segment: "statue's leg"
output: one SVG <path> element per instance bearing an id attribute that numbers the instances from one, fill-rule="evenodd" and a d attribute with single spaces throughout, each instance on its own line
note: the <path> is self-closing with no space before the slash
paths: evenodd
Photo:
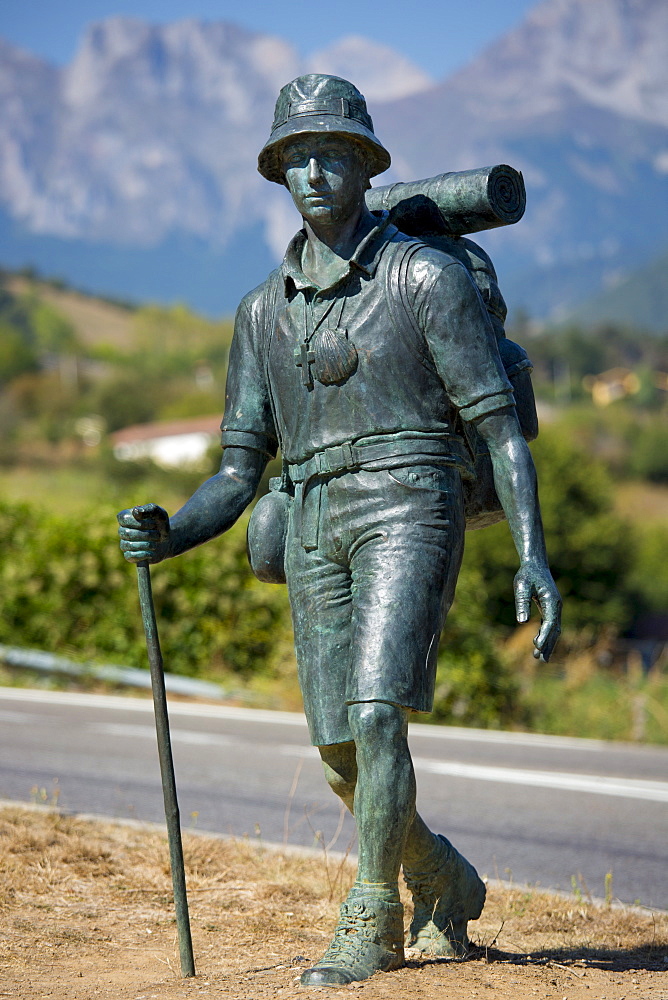
<path id="1" fill-rule="evenodd" d="M 464 955 L 468 949 L 467 922 L 480 916 L 485 898 L 485 887 L 472 866 L 443 836 L 433 834 L 416 811 L 406 833 L 401 859 L 405 881 L 413 896 L 414 912 L 406 938 L 406 946 L 434 957 L 451 957 Z M 355 796 L 358 774 L 356 745 L 353 741 L 319 748 L 327 781 L 351 812 L 355 812 Z M 377 863 L 370 857 L 371 864 Z"/>
<path id="2" fill-rule="evenodd" d="M 415 816 L 415 777 L 407 740 L 407 711 L 399 706 L 383 702 L 366 702 L 349 705 L 349 718 L 356 745 L 358 773 L 354 802 L 359 844 L 357 883 L 361 888 L 367 885 L 380 885 L 398 901 L 398 878 L 406 836 Z"/>
<path id="3" fill-rule="evenodd" d="M 343 743 L 318 747 L 322 761 L 325 777 L 332 790 L 342 801 L 352 814 L 355 814 L 354 800 L 358 774 L 356 746 L 354 740 Z M 401 861 L 405 868 L 420 870 L 428 867 L 435 849 L 440 842 L 438 837 L 432 833 L 420 815 L 416 812 L 407 832 Z"/>
<path id="4" fill-rule="evenodd" d="M 329 757 L 338 764 L 338 771 L 327 764 L 331 781 L 342 798 L 353 805 L 357 823 L 359 845 L 357 878 L 343 906 L 333 940 L 322 959 L 302 976 L 302 985 L 338 985 L 367 978 L 375 972 L 399 968 L 404 962 L 403 907 L 399 899 L 398 878 L 404 841 L 415 812 L 415 779 L 407 741 L 407 711 L 396 705 L 383 702 L 350 704 L 348 715 L 354 742 L 355 768 L 350 744 Z M 350 793 L 355 788 L 352 804 Z"/>
<path id="5" fill-rule="evenodd" d="M 358 774 L 356 747 L 354 741 L 318 747 L 322 761 L 325 777 L 332 790 L 342 801 L 352 814 L 354 814 L 354 799 Z M 428 868 L 441 841 L 429 828 L 417 811 L 407 831 L 401 862 L 404 868 L 417 871 Z"/>
<path id="6" fill-rule="evenodd" d="M 379 702 L 351 704 L 349 718 L 356 745 L 358 777 L 354 798 L 354 809 L 358 828 L 359 850 L 357 879 L 350 898 L 356 893 L 362 898 L 371 893 L 389 901 L 398 901 L 397 881 L 400 864 L 404 864 L 404 877 L 413 897 L 414 913 L 406 941 L 408 946 L 433 956 L 462 956 L 468 951 L 467 922 L 480 916 L 485 901 L 485 887 L 471 864 L 442 836 L 435 836 L 415 812 L 416 787 L 413 766 L 407 741 L 408 712 L 396 705 Z"/>
<path id="7" fill-rule="evenodd" d="M 464 524 L 461 479 L 455 469 L 412 466 L 386 472 L 379 518 L 363 536 L 351 560 L 353 595 L 353 629 L 351 641 L 351 668 L 345 694 L 348 703 L 382 700 L 428 712 L 432 705 L 439 637 L 453 598 L 463 550 Z M 402 855 L 405 879 L 413 897 L 414 913 L 407 939 L 408 946 L 433 955 L 461 955 L 467 948 L 466 923 L 481 914 L 486 889 L 473 868 L 443 837 L 435 837 L 413 812 Z"/>
<path id="8" fill-rule="evenodd" d="M 318 747 L 322 762 L 325 777 L 333 792 L 339 797 L 350 812 L 354 814 L 354 799 L 358 773 L 356 748 L 354 740 L 348 742 Z M 404 866 L 416 869 L 428 862 L 439 839 L 429 829 L 417 811 L 407 832 L 402 861 Z"/>
<path id="9" fill-rule="evenodd" d="M 358 774 L 355 741 L 348 742 L 318 747 L 321 758 L 326 779 L 332 790 L 342 801 L 352 814 L 354 814 L 354 797 Z"/>

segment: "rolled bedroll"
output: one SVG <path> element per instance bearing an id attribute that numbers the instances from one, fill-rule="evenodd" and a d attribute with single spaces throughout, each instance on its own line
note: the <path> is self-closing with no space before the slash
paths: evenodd
<path id="1" fill-rule="evenodd" d="M 408 235 L 440 234 L 455 237 L 513 224 L 522 218 L 526 205 L 526 192 L 522 174 L 509 165 L 501 164 L 472 170 L 445 173 L 426 179 L 371 188 L 366 195 L 366 203 L 370 210 L 389 210 L 392 222 Z"/>

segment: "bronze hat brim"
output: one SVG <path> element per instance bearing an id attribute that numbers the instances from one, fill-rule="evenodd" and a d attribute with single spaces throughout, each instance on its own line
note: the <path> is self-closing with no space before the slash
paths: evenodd
<path id="1" fill-rule="evenodd" d="M 390 167 L 391 160 L 390 154 L 371 131 L 360 122 L 337 115 L 327 114 L 296 115 L 274 130 L 258 157 L 258 170 L 267 179 L 282 185 L 285 181 L 280 161 L 280 148 L 285 141 L 294 136 L 312 133 L 326 133 L 348 137 L 361 143 L 370 155 L 371 177 L 381 173 Z"/>

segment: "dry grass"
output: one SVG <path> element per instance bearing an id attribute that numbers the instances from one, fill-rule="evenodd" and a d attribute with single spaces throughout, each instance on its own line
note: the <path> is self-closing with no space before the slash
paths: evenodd
<path id="1" fill-rule="evenodd" d="M 0 997 L 103 998 L 143 1000 L 197 996 L 259 998 L 304 995 L 295 984 L 300 971 L 322 953 L 336 918 L 337 906 L 352 878 L 352 868 L 329 859 L 287 856 L 251 844 L 189 835 L 184 840 L 197 975 L 194 980 L 180 980 L 165 836 L 152 829 L 90 822 L 52 812 L 9 808 L 0 811 Z M 471 961 L 461 962 L 410 960 L 406 968 L 349 988 L 327 991 L 334 996 L 361 989 L 369 1000 L 399 996 L 429 1000 L 470 997 L 519 998 L 551 997 L 596 1000 L 668 997 L 668 916 L 595 906 L 542 893 L 492 887 L 483 917 L 469 929 L 477 946 Z"/>

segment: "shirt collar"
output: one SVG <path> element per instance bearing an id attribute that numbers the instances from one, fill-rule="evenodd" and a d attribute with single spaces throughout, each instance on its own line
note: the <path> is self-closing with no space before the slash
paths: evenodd
<path id="1" fill-rule="evenodd" d="M 375 272 L 384 248 L 396 230 L 390 223 L 388 211 L 372 212 L 377 219 L 377 224 L 360 242 L 348 262 L 348 269 L 340 278 L 329 287 L 333 288 L 348 277 L 355 269 L 370 278 Z M 307 238 L 305 230 L 301 230 L 293 238 L 288 247 L 281 267 L 283 276 L 286 294 L 293 288 L 299 290 L 316 287 L 313 281 L 304 274 L 301 264 L 302 252 Z"/>

